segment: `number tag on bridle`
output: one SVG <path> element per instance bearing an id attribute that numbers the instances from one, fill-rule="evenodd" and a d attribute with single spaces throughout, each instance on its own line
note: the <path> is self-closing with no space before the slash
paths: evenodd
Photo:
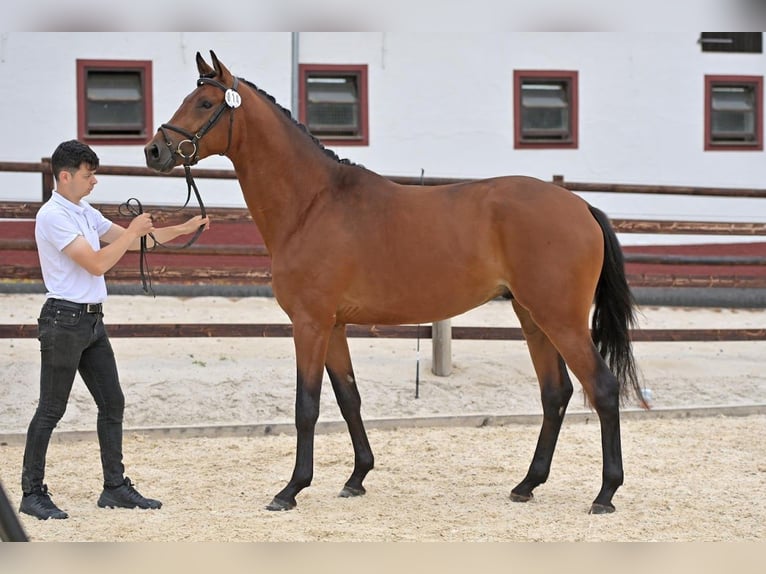
<path id="1" fill-rule="evenodd" d="M 230 108 L 238 108 L 241 104 L 241 97 L 238 93 L 232 89 L 227 89 L 225 93 L 225 100 L 227 104 Z"/>

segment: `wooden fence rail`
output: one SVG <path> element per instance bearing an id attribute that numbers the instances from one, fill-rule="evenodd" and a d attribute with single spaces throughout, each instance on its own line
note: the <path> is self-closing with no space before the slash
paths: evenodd
<path id="1" fill-rule="evenodd" d="M 213 323 L 203 324 L 142 323 L 128 324 L 108 324 L 110 338 L 148 338 L 163 337 L 186 338 L 239 338 L 292 337 L 292 324 Z M 635 329 L 631 331 L 631 339 L 635 342 L 735 341 L 766 341 L 766 328 L 760 329 Z M 396 326 L 380 325 L 347 325 L 347 336 L 355 338 L 431 339 L 434 335 L 432 325 L 400 325 Z M 520 341 L 524 338 L 521 329 L 512 327 L 484 327 L 452 326 L 452 340 L 507 340 Z M 37 325 L 29 324 L 0 324 L 0 339 L 15 338 L 36 338 L 38 334 Z"/>
<path id="2" fill-rule="evenodd" d="M 108 326 L 111 337 L 291 337 L 291 324 L 229 324 L 117 324 Z M 614 218 L 612 223 L 618 233 L 715 235 L 720 236 L 766 236 L 766 222 L 744 222 L 636 220 Z M 155 281 L 170 283 L 268 284 L 271 278 L 269 269 L 230 263 L 226 265 L 181 267 L 162 264 L 151 268 Z M 551 179 L 556 184 L 576 192 L 594 192 L 766 199 L 766 189 L 748 189 L 569 182 L 558 174 Z M 729 287 L 766 289 L 766 274 L 745 275 L 725 272 L 705 275 L 640 273 L 628 272 L 630 287 Z M 726 255 L 685 255 L 661 253 L 634 253 L 625 251 L 627 264 L 654 264 L 680 266 L 719 266 L 723 268 L 749 268 L 759 270 L 766 265 L 766 258 L 759 255 L 736 256 Z M 766 341 L 766 329 L 638 329 L 631 332 L 632 341 Z M 53 185 L 49 157 L 36 163 L 0 162 L 0 172 L 41 173 L 41 201 L 0 203 L 0 219 L 24 221 L 33 219 L 42 202 L 49 198 Z M 185 260 L 206 256 L 239 258 L 268 257 L 268 250 L 262 244 L 220 243 L 205 244 L 201 242 L 186 250 L 172 251 L 158 249 L 155 253 Z M 347 330 L 349 337 L 413 338 L 434 339 L 435 348 L 439 323 L 432 326 L 371 326 L 349 325 Z M 523 340 L 521 329 L 496 327 L 447 327 L 450 339 L 497 340 Z M 245 208 L 207 208 L 216 225 L 255 225 Z M 37 265 L 7 263 L 0 266 L 0 281 L 41 280 Z M 150 177 L 164 177 L 147 168 L 124 166 L 100 166 L 99 175 Z M 31 237 L 0 237 L 0 253 L 31 252 L 37 249 Z M 391 181 L 408 185 L 438 185 L 470 181 L 456 178 L 413 177 L 391 176 Z M 32 338 L 37 336 L 37 325 L 0 325 L 0 338 Z M 191 171 L 197 179 L 237 179 L 234 170 L 195 169 Z M 176 209 L 165 206 L 150 205 L 145 207 L 160 225 L 178 216 Z M 138 268 L 115 267 L 107 274 L 110 281 L 138 281 Z M 121 219 L 115 204 L 93 204 L 111 220 Z M 183 169 L 177 169 L 166 176 L 184 177 Z M 437 360 L 440 364 L 449 363 L 442 357 Z"/>
<path id="3" fill-rule="evenodd" d="M 675 186 L 580 182 L 567 182 L 563 175 L 553 175 L 552 182 L 573 191 L 586 192 L 598 192 L 640 194 L 679 195 L 730 197 L 766 198 L 766 189 L 744 188 L 723 188 L 696 186 Z M 0 172 L 24 172 L 39 173 L 41 177 L 41 199 L 46 202 L 54 186 L 49 158 L 42 158 L 40 162 L 0 162 Z M 148 177 L 185 177 L 183 169 L 177 168 L 167 174 L 160 176 L 155 171 L 145 167 L 129 166 L 99 166 L 99 175 Z M 391 180 L 397 183 L 408 185 L 440 185 L 472 181 L 468 178 L 421 177 L 401 176 L 386 176 Z M 237 179 L 234 170 L 196 168 L 191 171 L 195 178 L 222 179 Z"/>

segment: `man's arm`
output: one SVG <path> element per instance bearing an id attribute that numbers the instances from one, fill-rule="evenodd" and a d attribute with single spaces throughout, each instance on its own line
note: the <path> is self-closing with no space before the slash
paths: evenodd
<path id="1" fill-rule="evenodd" d="M 101 238 L 109 244 L 97 251 L 93 249 L 86 239 L 82 236 L 77 237 L 63 249 L 63 253 L 94 276 L 101 276 L 114 266 L 134 243 L 138 246 L 140 237 L 154 231 L 151 217 L 147 212 L 134 218 L 127 229 L 113 223 L 110 229 Z"/>
<path id="2" fill-rule="evenodd" d="M 200 225 L 204 225 L 206 230 L 209 224 L 209 218 L 203 218 L 200 216 L 196 216 L 181 224 L 159 228 L 154 228 L 150 231 L 159 243 L 165 243 L 181 235 L 188 234 L 196 231 Z M 125 231 L 125 229 L 114 223 L 111 228 L 100 238 L 103 242 L 110 244 L 118 240 Z M 140 247 L 140 236 L 130 243 L 128 250 L 138 250 Z M 151 237 L 147 236 L 147 247 L 150 249 L 154 247 L 154 242 Z"/>
<path id="3" fill-rule="evenodd" d="M 183 223 L 176 225 L 153 229 L 152 234 L 158 243 L 165 243 L 171 241 L 177 237 L 195 232 L 200 226 L 204 226 L 205 231 L 209 226 L 209 217 L 195 216 Z M 151 237 L 147 237 L 147 247 L 151 249 L 155 245 Z M 131 246 L 131 249 L 138 249 L 138 246 Z"/>

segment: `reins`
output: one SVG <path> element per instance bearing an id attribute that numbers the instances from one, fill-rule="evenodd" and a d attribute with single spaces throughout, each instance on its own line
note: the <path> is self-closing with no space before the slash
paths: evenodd
<path id="1" fill-rule="evenodd" d="M 224 91 L 224 100 L 203 126 L 194 134 L 182 128 L 168 124 L 162 124 L 159 128 L 171 153 L 179 155 L 183 160 L 183 164 L 187 186 L 187 197 L 183 206 L 176 211 L 183 210 L 188 205 L 193 191 L 199 205 L 201 216 L 206 218 L 206 210 L 199 191 L 191 173 L 191 166 L 199 161 L 197 144 L 218 122 L 226 109 L 231 111 L 226 149 L 219 155 L 225 155 L 229 150 L 232 138 L 234 110 L 241 105 L 241 98 L 237 90 L 239 79 L 235 76 L 232 88 L 228 88 L 212 78 L 200 77 L 196 85 L 210 84 Z M 148 234 L 154 242 L 151 248 L 147 247 L 146 236 L 142 236 L 140 242 L 140 273 L 143 291 L 154 294 L 151 284 L 151 275 L 146 254 L 159 246 L 171 249 L 183 249 L 189 247 L 196 242 L 204 229 L 205 225 L 200 225 L 194 235 L 183 245 L 174 245 L 159 243 L 152 233 Z M 122 216 L 137 216 L 143 213 L 143 206 L 137 198 L 130 198 L 117 209 Z M 178 142 L 175 151 L 167 130 L 176 132 L 188 138 Z M 190 153 L 184 153 L 184 144 L 190 144 Z"/>
<path id="2" fill-rule="evenodd" d="M 140 238 L 140 274 L 143 291 L 147 293 L 153 293 L 150 269 L 148 265 L 147 253 L 159 247 L 163 247 L 167 249 L 183 249 L 189 247 L 196 242 L 204 229 L 204 225 L 200 225 L 190 239 L 184 245 L 175 245 L 159 242 L 152 232 L 148 234 L 153 239 L 153 245 L 148 248 L 146 234 Z M 190 170 L 190 165 L 184 165 L 187 184 L 187 198 L 183 205 L 174 211 L 181 211 L 186 208 L 191 198 L 192 189 L 199 205 L 201 217 L 206 218 L 206 210 L 200 194 Z M 118 207 L 118 213 L 123 216 L 138 216 L 144 212 L 142 203 L 136 198 L 130 198 Z"/>

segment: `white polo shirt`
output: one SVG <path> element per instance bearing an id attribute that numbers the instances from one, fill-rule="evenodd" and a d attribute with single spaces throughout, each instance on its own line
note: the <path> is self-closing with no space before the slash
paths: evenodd
<path id="1" fill-rule="evenodd" d="M 100 250 L 99 238 L 109 230 L 112 223 L 97 210 L 82 199 L 78 205 L 73 203 L 54 191 L 50 200 L 41 207 L 36 215 L 35 236 L 43 279 L 47 292 L 47 297 L 67 300 L 78 303 L 101 303 L 107 298 L 107 292 L 104 277 L 92 275 L 61 251 L 79 236 L 84 236 L 94 250 Z"/>

